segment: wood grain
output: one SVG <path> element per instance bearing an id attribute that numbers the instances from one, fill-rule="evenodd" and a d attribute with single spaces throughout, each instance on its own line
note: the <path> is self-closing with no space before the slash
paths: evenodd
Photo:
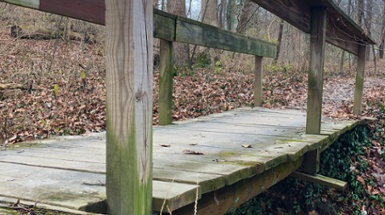
<path id="1" fill-rule="evenodd" d="M 366 50 L 366 46 L 361 46 L 359 47 L 357 65 L 356 78 L 355 87 L 354 102 L 353 113 L 357 115 L 360 115 L 362 111 L 362 100 L 364 85 L 365 66 Z"/>
<path id="2" fill-rule="evenodd" d="M 325 44 L 326 22 L 326 8 L 320 7 L 312 8 L 312 19 L 310 38 L 310 62 L 308 74 L 308 89 L 307 110 L 306 133 L 309 134 L 320 134 L 321 128 L 322 101 L 323 89 L 323 82 L 324 60 Z"/>
<path id="3" fill-rule="evenodd" d="M 144 0 L 133 1 L 129 0 L 118 0 L 116 1 L 106 1 L 106 47 L 107 123 L 107 199 L 109 214 L 151 214 L 152 195 L 152 134 L 153 66 L 152 62 L 153 52 L 152 36 L 153 32 L 153 9 L 152 2 Z"/>
<path id="4" fill-rule="evenodd" d="M 172 122 L 173 99 L 172 95 L 173 89 L 173 43 L 165 40 L 160 39 L 160 53 L 159 86 L 159 125 L 164 125 L 171 124 Z"/>
<path id="5" fill-rule="evenodd" d="M 263 67 L 262 62 L 263 58 L 258 56 L 255 56 L 255 69 L 254 74 L 255 72 L 254 87 L 254 106 L 261 106 L 263 101 L 263 91 L 262 93 L 263 87 L 263 82 L 262 84 L 263 76 Z"/>

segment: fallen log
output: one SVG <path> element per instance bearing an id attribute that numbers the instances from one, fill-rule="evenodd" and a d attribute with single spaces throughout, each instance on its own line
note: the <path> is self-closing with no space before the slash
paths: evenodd
<path id="1" fill-rule="evenodd" d="M 0 89 L 1 91 L 6 90 L 13 90 L 18 89 L 23 90 L 27 90 L 30 88 L 26 85 L 14 83 L 9 83 L 7 84 L 0 84 Z"/>

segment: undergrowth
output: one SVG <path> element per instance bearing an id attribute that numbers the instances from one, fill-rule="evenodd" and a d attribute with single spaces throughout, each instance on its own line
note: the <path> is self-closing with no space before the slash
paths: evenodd
<path id="1" fill-rule="evenodd" d="M 340 192 L 333 189 L 316 184 L 306 182 L 289 177 L 274 186 L 267 191 L 247 202 L 237 209 L 234 209 L 228 212 L 229 215 L 253 214 L 320 214 L 324 215 L 333 214 L 385 214 L 385 197 L 378 189 L 382 189 L 379 183 L 380 178 L 373 173 L 376 168 L 381 167 L 384 161 L 383 152 L 384 140 L 384 120 L 379 120 L 375 123 L 358 127 L 343 135 L 331 145 L 328 149 L 321 153 L 320 174 L 348 182 L 348 187 L 344 192 Z"/>

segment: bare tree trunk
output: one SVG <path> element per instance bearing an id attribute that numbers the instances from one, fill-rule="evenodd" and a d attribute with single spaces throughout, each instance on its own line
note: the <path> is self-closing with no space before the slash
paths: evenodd
<path id="1" fill-rule="evenodd" d="M 219 8 L 218 21 L 218 27 L 222 29 L 224 29 L 226 25 L 225 26 L 226 20 L 225 18 L 226 16 L 227 0 L 220 0 Z"/>
<path id="2" fill-rule="evenodd" d="M 227 26 L 226 30 L 233 31 L 234 27 L 235 17 L 235 1 L 231 0 L 229 0 L 228 4 L 227 5 L 227 11 L 226 22 Z"/>
<path id="3" fill-rule="evenodd" d="M 373 14 L 373 0 L 367 0 L 366 3 L 366 9 L 365 28 L 365 32 L 368 34 L 366 35 L 371 35 L 371 29 Z M 370 58 L 371 46 L 367 46 L 366 53 L 366 60 L 367 62 Z M 375 59 L 375 56 L 374 57 Z"/>
<path id="4" fill-rule="evenodd" d="M 380 37 L 379 54 L 379 58 L 382 59 L 384 58 L 384 53 L 385 37 L 385 1 L 383 1 L 382 18 L 381 16 L 382 20 L 381 27 Z"/>
<path id="5" fill-rule="evenodd" d="M 201 17 L 202 22 L 210 25 L 217 26 L 218 26 L 218 18 L 217 14 L 218 14 L 217 0 L 202 0 L 201 3 L 201 11 L 202 19 Z"/>
<path id="6" fill-rule="evenodd" d="M 245 33 L 248 28 L 248 24 L 253 15 L 256 11 L 258 8 L 257 4 L 256 4 L 250 1 L 252 0 L 246 0 L 246 1 L 242 9 L 242 10 L 238 24 L 236 30 L 237 33 Z"/>
<path id="7" fill-rule="evenodd" d="M 183 67 L 184 66 L 189 65 L 189 48 L 188 44 L 181 43 L 175 42 L 174 45 L 174 64 L 179 67 Z M 185 0 L 168 0 L 167 3 L 167 8 L 168 12 L 177 15 L 185 17 L 186 15 L 186 7 Z"/>
<path id="8" fill-rule="evenodd" d="M 356 0 L 356 13 L 357 11 L 356 21 L 359 25 L 360 26 L 362 27 L 363 25 L 364 11 L 365 3 L 364 5 L 364 0 Z"/>
<path id="9" fill-rule="evenodd" d="M 277 60 L 278 61 L 281 49 L 281 47 L 283 32 L 284 21 L 282 18 L 279 25 L 279 29 L 277 43 L 278 41 L 277 48 L 277 52 L 276 56 L 273 61 L 273 64 L 277 64 Z"/>

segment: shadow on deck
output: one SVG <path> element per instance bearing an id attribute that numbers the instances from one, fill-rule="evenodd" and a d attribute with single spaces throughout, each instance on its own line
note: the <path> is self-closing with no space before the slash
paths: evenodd
<path id="1" fill-rule="evenodd" d="M 345 121 L 333 122 L 325 119 L 322 124 L 322 135 L 305 135 L 304 130 L 307 113 L 294 110 L 270 110 L 259 108 L 252 109 L 239 109 L 220 114 L 216 114 L 173 124 L 174 125 L 154 127 L 153 154 L 153 210 L 173 211 L 177 214 L 193 213 L 194 204 L 197 199 L 199 214 L 222 214 L 230 207 L 235 207 L 258 194 L 288 176 L 302 165 L 304 153 L 316 149 L 324 150 L 339 136 L 363 121 Z M 70 136 L 19 144 L 0 151 L 0 200 L 21 199 L 71 209 L 103 212 L 105 204 L 101 203 L 106 198 L 105 185 L 105 132 L 86 136 Z"/>

